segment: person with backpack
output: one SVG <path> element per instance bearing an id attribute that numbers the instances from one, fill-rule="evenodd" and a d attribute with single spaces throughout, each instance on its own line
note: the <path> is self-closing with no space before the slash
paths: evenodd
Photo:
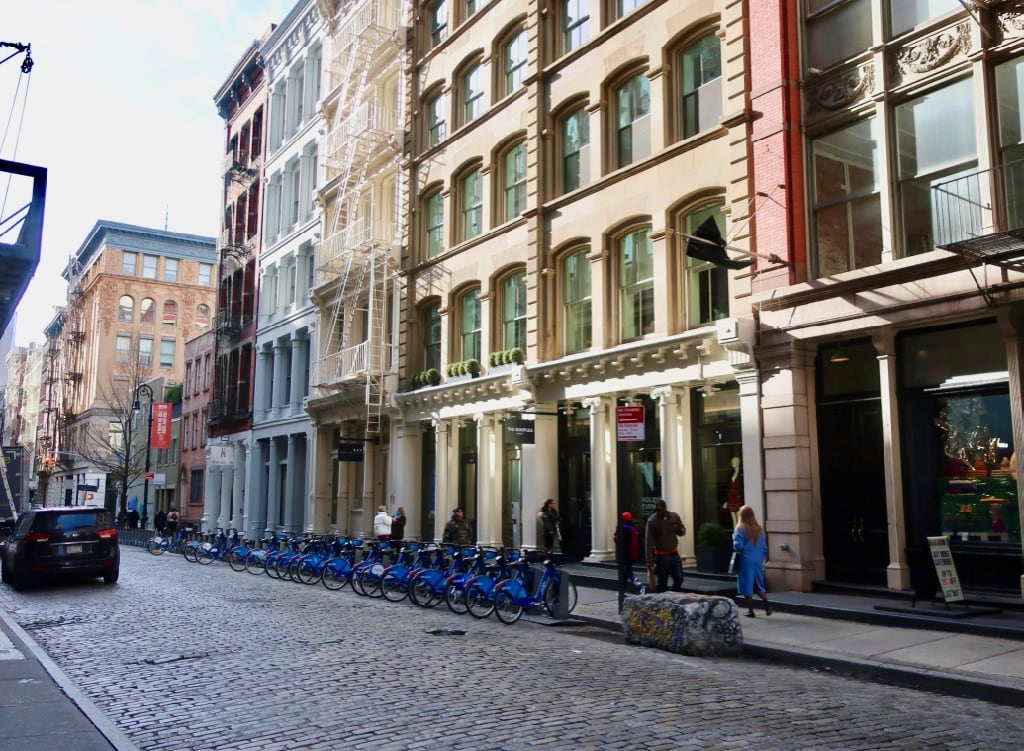
<path id="1" fill-rule="evenodd" d="M 621 520 L 616 529 L 613 538 L 615 545 L 619 577 L 619 609 L 621 613 L 625 590 L 630 584 L 635 582 L 632 565 L 643 560 L 643 548 L 639 530 L 633 521 L 632 512 L 626 511 L 621 514 Z"/>

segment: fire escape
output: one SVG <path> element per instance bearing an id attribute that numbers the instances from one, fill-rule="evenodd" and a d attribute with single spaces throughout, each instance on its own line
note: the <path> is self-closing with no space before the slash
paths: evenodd
<path id="1" fill-rule="evenodd" d="M 396 371 L 396 346 L 389 340 L 396 328 L 389 320 L 389 302 L 397 270 L 394 248 L 398 229 L 395 220 L 381 221 L 379 206 L 397 203 L 396 196 L 374 196 L 369 178 L 373 164 L 397 146 L 398 111 L 380 101 L 371 72 L 384 47 L 400 39 L 400 3 L 396 0 L 377 2 L 366 0 L 351 11 L 337 32 L 331 70 L 339 89 L 336 115 L 324 142 L 328 182 L 323 192 L 336 195 L 325 217 L 327 232 L 317 251 L 316 263 L 320 282 L 326 290 L 324 308 L 330 309 L 330 317 L 323 323 L 322 355 L 313 365 L 312 384 L 322 394 L 345 390 L 358 383 L 364 384 L 366 409 L 365 436 L 373 437 L 379 434 L 387 377 Z M 353 345 L 350 339 L 354 323 L 362 312 L 366 340 Z"/>
<path id="2" fill-rule="evenodd" d="M 77 408 L 82 400 L 81 392 L 83 384 L 85 329 L 84 331 L 85 309 L 84 293 L 82 288 L 83 272 L 78 259 L 72 259 L 69 268 L 68 281 L 69 289 L 64 319 L 62 351 L 63 361 L 63 377 L 64 381 L 60 428 L 60 444 L 63 450 L 72 451 L 76 449 L 73 426 L 77 418 Z"/>

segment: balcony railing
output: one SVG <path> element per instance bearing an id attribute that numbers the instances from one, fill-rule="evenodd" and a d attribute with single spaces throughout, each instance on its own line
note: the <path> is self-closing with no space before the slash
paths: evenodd
<path id="1" fill-rule="evenodd" d="M 1024 160 L 1004 164 L 993 168 L 960 175 L 932 186 L 932 218 L 935 246 L 957 252 L 972 259 L 1007 265 L 1024 266 Z"/>
<path id="2" fill-rule="evenodd" d="M 325 356 L 320 358 L 314 363 L 313 374 L 313 383 L 322 386 L 330 386 L 346 380 L 350 380 L 366 372 L 367 362 L 367 341 Z"/>

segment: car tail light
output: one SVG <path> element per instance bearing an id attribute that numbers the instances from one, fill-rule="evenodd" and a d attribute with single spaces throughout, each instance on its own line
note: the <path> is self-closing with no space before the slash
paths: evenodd
<path id="1" fill-rule="evenodd" d="M 26 542 L 45 542 L 49 541 L 50 537 L 49 533 L 31 533 L 26 536 Z"/>
<path id="2" fill-rule="evenodd" d="M 109 540 L 117 539 L 118 533 L 116 529 L 108 529 L 104 530 L 101 530 L 97 532 L 99 538 Z"/>

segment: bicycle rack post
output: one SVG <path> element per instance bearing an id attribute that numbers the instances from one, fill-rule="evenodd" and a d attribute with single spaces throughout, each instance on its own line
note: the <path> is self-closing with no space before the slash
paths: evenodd
<path id="1" fill-rule="evenodd" d="M 562 569 L 558 578 L 559 586 L 559 593 L 557 605 L 553 614 L 554 619 L 559 620 L 567 620 L 569 614 L 568 607 L 569 589 L 568 585 L 569 581 L 569 576 L 568 572 Z"/>

